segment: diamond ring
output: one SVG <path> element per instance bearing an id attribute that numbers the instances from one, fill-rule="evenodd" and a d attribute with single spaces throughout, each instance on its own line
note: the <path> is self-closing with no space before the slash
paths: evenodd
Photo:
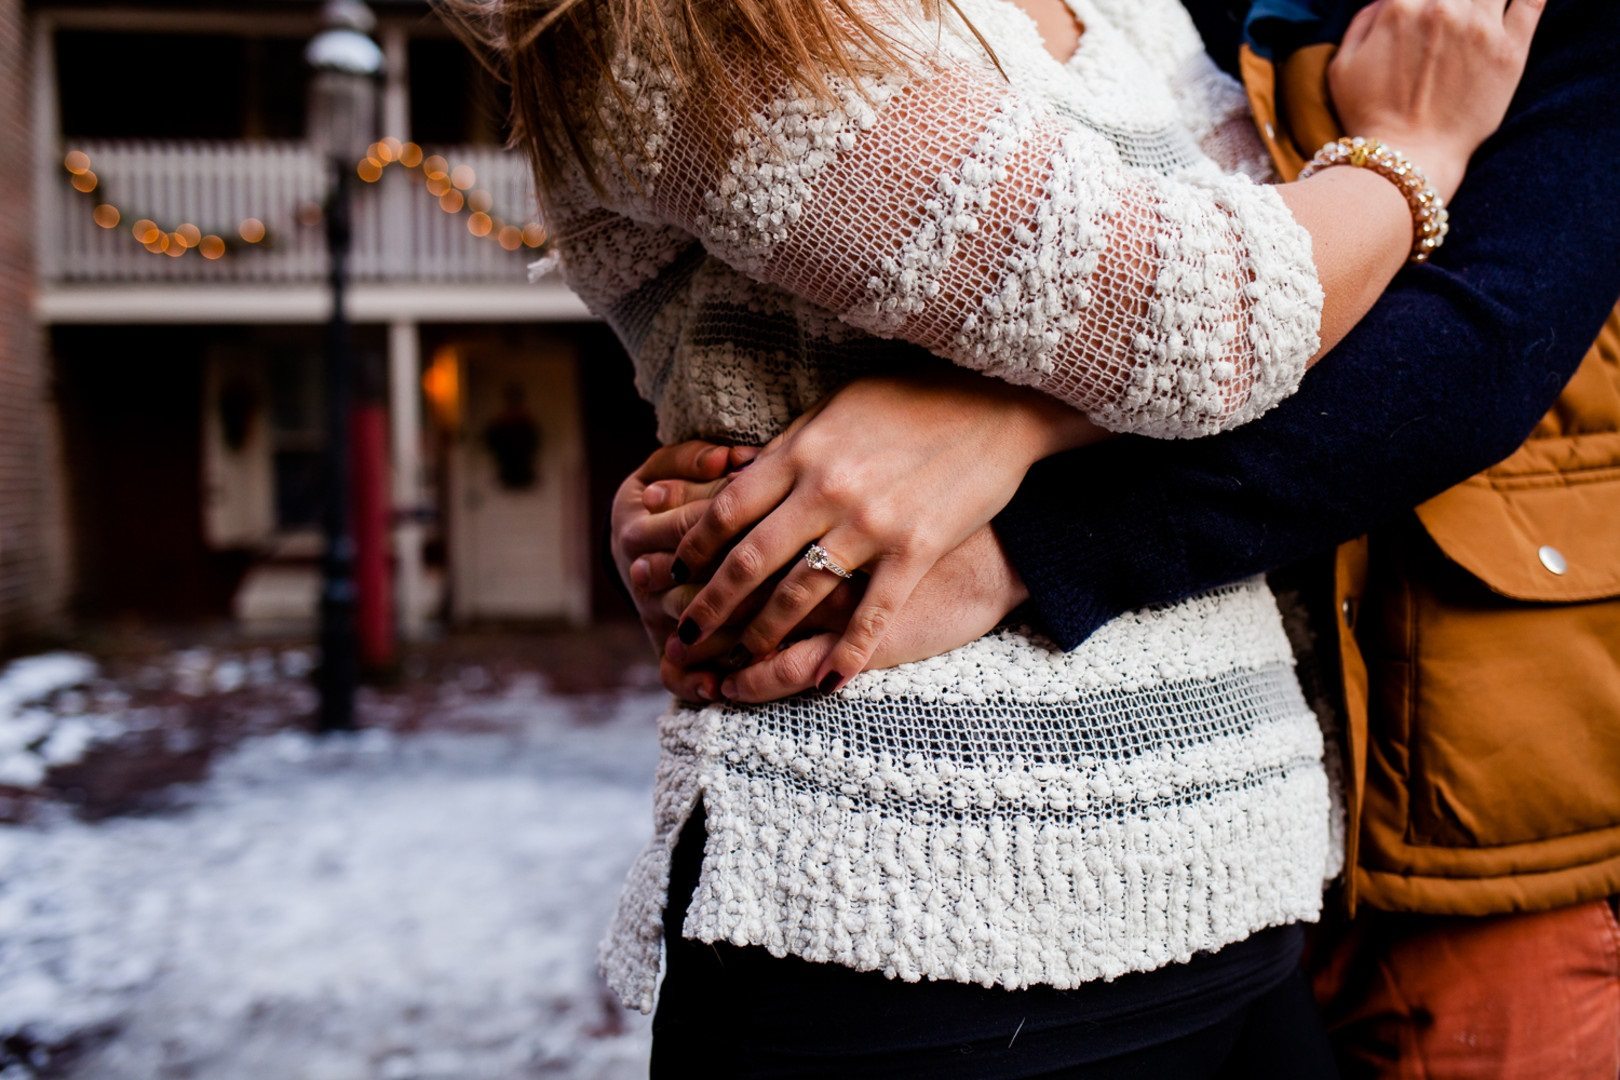
<path id="1" fill-rule="evenodd" d="M 830 572 L 846 580 L 854 580 L 855 573 L 845 568 L 836 562 L 825 549 L 818 544 L 812 542 L 806 550 L 803 556 L 806 562 L 812 569 Z"/>

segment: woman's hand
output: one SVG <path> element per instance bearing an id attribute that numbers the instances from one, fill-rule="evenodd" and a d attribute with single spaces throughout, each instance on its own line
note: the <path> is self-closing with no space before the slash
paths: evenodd
<path id="1" fill-rule="evenodd" d="M 1528 50 L 1546 0 L 1376 0 L 1356 14 L 1327 72 L 1335 108 L 1348 134 L 1376 138 L 1402 151 L 1424 170 L 1431 184 L 1448 200 L 1461 182 L 1468 160 L 1479 145 L 1499 127 L 1524 71 Z"/>
<path id="2" fill-rule="evenodd" d="M 707 641 L 774 573 L 788 571 L 741 634 L 738 660 L 766 656 L 841 584 L 841 578 L 800 560 L 809 543 L 820 543 L 841 566 L 871 571 L 847 630 L 817 664 L 816 686 L 830 691 L 867 666 L 894 618 L 932 565 L 985 525 L 1008 502 L 1030 465 L 1047 455 L 1101 438 L 1103 433 L 1075 412 L 1042 394 L 940 365 L 913 374 L 863 378 L 848 385 L 803 417 L 717 495 L 677 549 L 672 571 L 675 581 L 708 579 L 686 608 L 665 656 L 684 667 L 690 649 Z"/>
<path id="3" fill-rule="evenodd" d="M 970 643 L 992 630 L 1029 597 L 1026 588 L 1012 567 L 991 527 L 987 524 L 933 565 L 895 616 L 864 670 L 886 668 L 937 656 Z M 757 703 L 783 699 L 816 688 L 819 673 L 838 644 L 859 602 L 859 587 L 845 585 L 840 587 L 801 624 L 801 630 L 821 629 L 723 678 L 719 692 L 727 701 Z M 682 670 L 676 677 L 683 681 L 703 675 Z"/>

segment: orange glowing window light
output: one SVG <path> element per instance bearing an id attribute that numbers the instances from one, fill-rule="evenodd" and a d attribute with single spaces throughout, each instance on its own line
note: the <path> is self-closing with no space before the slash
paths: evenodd
<path id="1" fill-rule="evenodd" d="M 445 345 L 436 350 L 422 377 L 422 391 L 438 424 L 446 430 L 453 432 L 459 429 L 461 413 L 460 356 L 455 346 Z"/>

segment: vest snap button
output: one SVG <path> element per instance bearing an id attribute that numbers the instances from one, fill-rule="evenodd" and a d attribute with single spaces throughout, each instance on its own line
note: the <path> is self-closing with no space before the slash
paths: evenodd
<path id="1" fill-rule="evenodd" d="M 1556 575 L 1562 575 L 1567 571 L 1568 565 L 1565 556 L 1557 549 L 1549 545 L 1544 545 L 1539 548 L 1538 554 L 1540 561 L 1546 570 Z"/>

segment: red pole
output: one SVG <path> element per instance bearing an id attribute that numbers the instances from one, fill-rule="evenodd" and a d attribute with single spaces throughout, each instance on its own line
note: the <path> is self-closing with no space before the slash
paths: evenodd
<path id="1" fill-rule="evenodd" d="M 391 670 L 396 660 L 396 643 L 389 552 L 389 503 L 387 465 L 387 418 L 384 404 L 368 395 L 356 403 L 351 414 L 351 443 L 353 455 L 353 497 L 356 587 L 358 596 L 357 627 L 361 667 L 372 672 Z"/>

